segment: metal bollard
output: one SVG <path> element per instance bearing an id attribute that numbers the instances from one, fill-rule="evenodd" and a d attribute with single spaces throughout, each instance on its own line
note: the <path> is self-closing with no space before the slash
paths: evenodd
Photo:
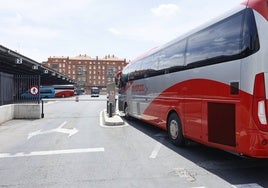
<path id="1" fill-rule="evenodd" d="M 41 105 L 42 109 L 41 114 L 41 118 L 44 118 L 44 103 L 42 99 L 41 101 L 42 107 Z"/>
<path id="2" fill-rule="evenodd" d="M 113 105 L 112 103 L 109 103 L 109 117 L 112 117 L 113 109 L 112 111 Z"/>

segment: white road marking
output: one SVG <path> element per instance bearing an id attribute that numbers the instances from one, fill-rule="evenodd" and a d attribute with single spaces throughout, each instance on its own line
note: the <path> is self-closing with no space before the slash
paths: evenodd
<path id="1" fill-rule="evenodd" d="M 233 188 L 263 188 L 263 187 L 256 183 L 250 183 L 248 184 L 244 184 L 232 185 Z"/>
<path id="2" fill-rule="evenodd" d="M 64 125 L 68 123 L 66 121 L 62 123 L 58 128 L 45 131 L 40 130 L 33 132 L 29 133 L 27 139 L 31 139 L 34 136 L 45 134 L 50 134 L 48 133 L 56 132 L 68 134 L 68 137 L 70 137 L 77 133 L 79 131 L 76 128 L 70 129 L 63 128 Z"/>
<path id="3" fill-rule="evenodd" d="M 103 148 L 83 148 L 81 149 L 75 149 L 63 150 L 59 150 L 41 151 L 35 151 L 27 153 L 20 152 L 18 153 L 13 154 L 9 153 L 0 153 L 0 158 L 10 158 L 23 157 L 40 156 L 53 155 L 68 154 L 85 153 L 99 152 L 103 152 L 106 150 Z"/>
<path id="4" fill-rule="evenodd" d="M 163 143 L 164 138 L 160 138 L 159 143 L 158 141 L 154 148 L 149 158 L 155 159 L 157 156 L 162 146 L 162 141 Z"/>

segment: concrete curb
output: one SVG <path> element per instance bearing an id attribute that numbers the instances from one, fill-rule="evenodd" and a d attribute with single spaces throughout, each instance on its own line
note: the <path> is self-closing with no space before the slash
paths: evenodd
<path id="1" fill-rule="evenodd" d="M 109 117 L 107 112 L 105 109 L 102 113 L 103 118 L 104 122 L 103 123 L 107 126 L 115 126 L 124 125 L 124 122 L 120 116 L 118 112 L 117 112 L 111 117 Z"/>

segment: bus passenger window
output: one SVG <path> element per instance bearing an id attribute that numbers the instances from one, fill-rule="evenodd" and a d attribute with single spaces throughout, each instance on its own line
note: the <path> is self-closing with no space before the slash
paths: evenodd
<path id="1" fill-rule="evenodd" d="M 204 63 L 211 64 L 217 63 L 229 60 L 236 57 L 233 56 L 240 54 L 241 50 L 241 38 L 243 15 L 243 11 L 230 17 L 199 32 L 189 37 L 188 44 L 186 60 L 186 64 L 197 63 L 203 61 Z"/>
<path id="2" fill-rule="evenodd" d="M 252 9 L 247 9 L 246 12 L 244 27 L 243 32 L 244 30 L 243 35 L 242 52 L 244 52 L 244 56 L 248 56 L 258 51 L 260 47 L 259 40 L 256 23 L 255 20 L 254 15 L 252 11 Z"/>
<path id="3" fill-rule="evenodd" d="M 186 45 L 186 40 L 185 40 L 177 42 L 173 45 L 166 48 L 161 51 L 160 50 L 159 59 L 159 70 L 162 70 L 172 68 L 177 68 L 183 66 L 184 66 L 185 62 L 185 57 L 184 57 Z"/>

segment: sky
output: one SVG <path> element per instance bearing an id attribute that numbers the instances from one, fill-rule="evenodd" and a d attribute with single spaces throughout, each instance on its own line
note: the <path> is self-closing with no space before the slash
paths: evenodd
<path id="1" fill-rule="evenodd" d="M 120 59 L 132 60 L 147 51 L 157 46 L 162 45 L 200 25 L 210 20 L 239 5 L 243 0 L 167 0 L 144 0 L 140 1 L 128 0 L 0 0 L 0 45 L 4 46 L 30 58 L 40 63 L 53 56 L 65 56 L 74 57 L 85 54 L 94 58 L 97 56 L 101 58 L 109 54 L 114 55 Z"/>

